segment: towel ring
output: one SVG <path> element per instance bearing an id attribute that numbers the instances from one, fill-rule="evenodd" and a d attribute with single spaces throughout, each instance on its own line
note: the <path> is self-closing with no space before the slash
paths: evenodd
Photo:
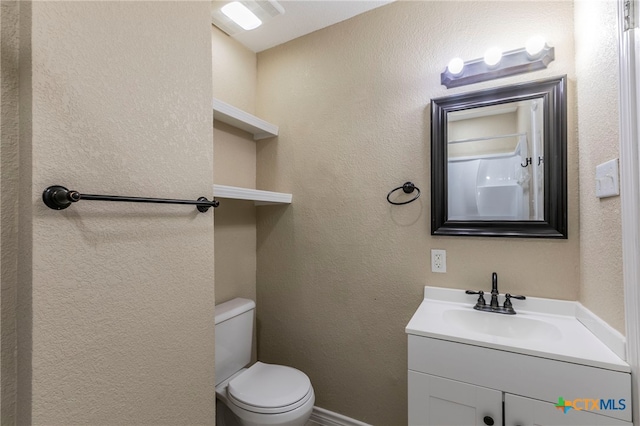
<path id="1" fill-rule="evenodd" d="M 394 205 L 402 205 L 410 203 L 414 201 L 419 198 L 421 192 L 419 188 L 415 186 L 412 182 L 407 182 L 403 184 L 403 185 L 393 189 L 388 193 L 387 198 L 388 202 Z M 416 189 L 417 193 L 414 198 L 403 202 L 395 202 L 390 200 L 390 195 L 396 191 L 402 189 L 404 193 L 408 194 L 413 193 Z"/>

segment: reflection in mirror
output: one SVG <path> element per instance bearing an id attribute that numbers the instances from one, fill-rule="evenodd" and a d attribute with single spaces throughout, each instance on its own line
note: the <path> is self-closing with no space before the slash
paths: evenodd
<path id="1" fill-rule="evenodd" d="M 448 190 L 448 215 L 450 220 L 543 220 L 544 204 L 544 176 L 543 105 L 539 98 L 522 101 L 452 112 L 447 116 Z"/>
<path id="2" fill-rule="evenodd" d="M 566 76 L 439 98 L 431 100 L 431 181 L 432 235 L 567 238 L 566 83 Z"/>

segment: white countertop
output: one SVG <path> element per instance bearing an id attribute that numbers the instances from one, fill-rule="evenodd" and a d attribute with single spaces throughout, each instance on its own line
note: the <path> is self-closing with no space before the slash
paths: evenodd
<path id="1" fill-rule="evenodd" d="M 562 361 L 625 372 L 630 372 L 630 367 L 576 318 L 578 307 L 584 308 L 576 302 L 537 298 L 528 298 L 524 301 L 512 300 L 516 315 L 508 315 L 477 311 L 473 309 L 478 296 L 466 295 L 465 291 L 431 287 L 425 287 L 425 298 L 404 330 L 409 334 L 468 344 Z M 480 315 L 499 316 L 503 318 L 484 318 L 500 324 L 500 328 L 491 333 L 477 332 L 451 320 L 452 311 L 473 311 Z M 538 326 L 553 331 L 544 337 L 536 336 L 521 337 L 511 329 L 517 328 L 517 324 L 532 323 L 528 320 L 535 321 Z M 488 305 L 491 294 L 484 294 Z M 509 318 L 513 318 L 514 327 L 510 326 Z M 472 313 L 465 315 L 474 318 Z M 499 301 L 502 306 L 502 296 Z"/>

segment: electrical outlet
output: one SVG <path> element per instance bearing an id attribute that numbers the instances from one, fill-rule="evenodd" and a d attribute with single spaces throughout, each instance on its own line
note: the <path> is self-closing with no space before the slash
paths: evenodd
<path id="1" fill-rule="evenodd" d="M 441 273 L 446 273 L 446 250 L 432 249 L 431 252 L 431 260 L 432 272 Z"/>

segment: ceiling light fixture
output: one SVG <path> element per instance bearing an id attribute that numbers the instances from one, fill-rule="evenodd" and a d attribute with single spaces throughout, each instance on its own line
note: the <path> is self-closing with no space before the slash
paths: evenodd
<path id="1" fill-rule="evenodd" d="M 497 47 L 488 49 L 484 57 L 466 62 L 460 60 L 454 63 L 458 58 L 452 60 L 441 74 L 441 83 L 448 88 L 456 87 L 533 71 L 546 68 L 555 58 L 554 48 L 548 46 L 542 37 L 537 36 L 530 39 L 527 43 L 527 47 L 502 53 Z"/>
<path id="2" fill-rule="evenodd" d="M 260 26 L 262 22 L 254 13 L 241 3 L 236 1 L 224 5 L 221 9 L 221 12 L 226 16 L 245 30 L 251 30 Z"/>
<path id="3" fill-rule="evenodd" d="M 211 17 L 213 24 L 229 35 L 233 36 L 243 32 L 255 29 L 265 24 L 270 20 L 285 13 L 284 8 L 275 0 L 241 0 L 230 2 L 216 1 L 212 2 Z"/>

